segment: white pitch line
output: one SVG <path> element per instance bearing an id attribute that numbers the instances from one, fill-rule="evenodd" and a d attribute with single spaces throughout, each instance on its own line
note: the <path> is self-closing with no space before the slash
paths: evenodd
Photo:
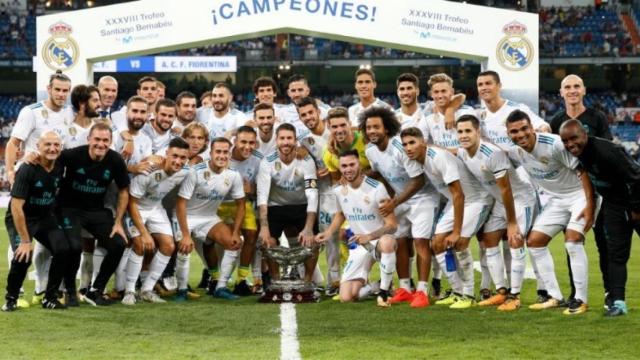
<path id="1" fill-rule="evenodd" d="M 295 304 L 291 303 L 282 303 L 280 306 L 280 312 L 281 328 L 280 332 L 281 336 L 281 353 L 280 358 L 283 360 L 297 360 L 301 359 L 299 348 L 299 343 L 297 335 L 297 322 L 296 317 Z"/>

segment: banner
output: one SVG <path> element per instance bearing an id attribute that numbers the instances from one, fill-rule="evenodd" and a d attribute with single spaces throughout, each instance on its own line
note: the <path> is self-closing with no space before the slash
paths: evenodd
<path id="1" fill-rule="evenodd" d="M 157 57 L 131 57 L 122 59 L 100 62 L 93 64 L 93 72 L 172 72 L 176 73 L 207 72 L 237 72 L 237 60 L 235 56 L 159 56 Z"/>

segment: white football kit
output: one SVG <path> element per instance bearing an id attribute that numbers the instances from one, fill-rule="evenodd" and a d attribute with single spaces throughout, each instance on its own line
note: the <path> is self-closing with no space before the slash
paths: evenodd
<path id="1" fill-rule="evenodd" d="M 450 129 L 446 129 L 445 122 L 445 118 L 444 114 L 434 112 L 426 117 L 426 122 L 431 143 L 444 148 L 458 148 L 460 145 L 457 136 L 457 132 L 455 126 Z M 456 120 L 462 116 L 470 114 L 475 116 L 475 111 L 470 106 L 463 106 L 455 112 L 454 117 Z"/>
<path id="2" fill-rule="evenodd" d="M 21 109 L 15 124 L 11 132 L 11 136 L 23 141 L 23 148 L 25 153 L 33 152 L 37 151 L 37 142 L 41 135 L 48 131 L 55 131 L 59 136 L 63 137 L 63 132 L 73 121 L 74 117 L 73 112 L 70 107 L 66 106 L 56 112 L 47 107 L 44 100 L 25 107 Z"/>
<path id="3" fill-rule="evenodd" d="M 370 108 L 375 106 L 380 107 L 384 107 L 388 109 L 393 111 L 393 108 L 387 103 L 383 101 L 378 98 L 375 98 L 374 102 L 365 108 L 360 101 L 359 102 L 349 107 L 348 110 L 349 119 L 352 127 L 359 127 L 359 117 L 361 113 Z"/>

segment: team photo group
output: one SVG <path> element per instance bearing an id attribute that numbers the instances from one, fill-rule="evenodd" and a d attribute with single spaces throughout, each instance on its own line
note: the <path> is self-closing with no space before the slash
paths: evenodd
<path id="1" fill-rule="evenodd" d="M 95 85 L 74 84 L 61 71 L 50 76 L 47 99 L 22 108 L 4 154 L 12 196 L 5 218 L 10 266 L 3 311 L 8 312 L 35 305 L 49 310 L 68 309 L 84 303 L 96 306 L 193 301 L 206 295 L 234 302 L 244 296 L 261 296 L 282 276 L 279 264 L 266 252 L 276 247 L 305 247 L 311 254 L 296 270 L 324 301 L 351 302 L 371 297 L 379 308 L 407 302 L 411 308 L 446 307 L 462 310 L 478 306 L 502 312 L 559 310 L 569 316 L 587 313 L 590 304 L 605 304 L 604 316 L 626 315 L 625 289 L 633 232 L 640 230 L 640 166 L 612 138 L 605 115 L 584 105 L 585 85 L 579 76 L 567 75 L 559 88 L 565 107 L 548 123 L 525 105 L 502 98 L 500 74 L 492 70 L 480 72 L 475 81 L 481 108 L 471 108 L 448 74 L 433 74 L 422 81 L 413 73 L 398 74 L 395 85 L 400 106 L 397 110 L 375 96 L 376 78 L 374 71 L 363 67 L 353 75 L 357 103 L 348 108 L 332 107 L 313 97 L 313 87 L 303 75 L 292 75 L 281 90 L 271 77 L 258 77 L 252 85 L 256 105 L 247 114 L 235 108 L 231 85 L 222 81 L 203 95 L 171 88 L 176 100 L 165 98 L 165 84 L 148 75 L 138 81 L 137 93 L 116 109 L 119 91 L 117 78 L 103 75 Z M 585 235 L 593 229 L 604 290 L 591 294 Z M 560 288 L 553 259 L 566 258 L 571 288 Z M 33 263 L 35 294 L 24 294 L 22 287 Z M 202 263 L 201 283 L 189 285 L 191 265 Z M 548 245 L 557 234 L 566 251 L 551 253 Z M 520 293 L 537 294 L 536 302 L 521 302 Z M 287 92 L 288 104 L 275 103 L 279 91 Z M 523 282 L 530 269 L 536 281 Z M 473 261 L 480 263 L 477 283 Z M 421 92 L 432 100 L 419 103 Z"/>

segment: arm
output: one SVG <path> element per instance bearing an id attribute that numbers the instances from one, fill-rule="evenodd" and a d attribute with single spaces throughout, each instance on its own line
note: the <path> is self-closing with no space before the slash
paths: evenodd
<path id="1" fill-rule="evenodd" d="M 501 192 L 501 196 L 505 209 L 507 220 L 507 235 L 509 243 L 518 247 L 523 246 L 523 239 L 518 227 L 515 210 L 513 195 L 507 171 L 505 170 L 503 176 L 496 176 L 496 182 Z"/>
<path id="2" fill-rule="evenodd" d="M 453 96 L 447 107 L 445 111 L 445 129 L 451 129 L 455 127 L 455 111 L 459 109 L 463 105 L 466 98 L 465 94 L 460 93 Z"/>
<path id="3" fill-rule="evenodd" d="M 379 209 L 382 216 L 385 216 L 394 211 L 397 206 L 403 203 L 410 198 L 416 193 L 424 186 L 425 182 L 424 175 L 419 175 L 410 179 L 407 185 L 402 193 L 398 194 L 389 201 L 384 203 Z"/>
<path id="4" fill-rule="evenodd" d="M 125 242 L 127 242 L 127 237 L 123 228 L 122 227 L 122 221 L 124 214 L 127 209 L 129 198 L 129 193 L 127 187 L 119 188 L 118 195 L 116 213 L 112 230 L 110 237 L 112 237 L 116 234 L 118 234 L 122 237 Z"/>
<path id="5" fill-rule="evenodd" d="M 318 194 L 315 162 L 308 156 L 303 162 L 304 180 L 305 193 L 307 200 L 307 213 L 305 227 L 299 235 L 299 240 L 303 246 L 309 246 L 313 245 L 314 237 L 313 231 L 318 209 Z"/>
<path id="6" fill-rule="evenodd" d="M 272 238 L 270 233 L 268 221 L 268 207 L 265 203 L 264 205 L 259 205 L 259 221 L 260 227 L 259 238 L 262 243 L 267 247 L 272 247 L 277 245 L 276 240 Z"/>
<path id="7" fill-rule="evenodd" d="M 453 229 L 451 233 L 445 238 L 445 243 L 447 246 L 452 248 L 456 246 L 456 244 L 460 237 L 463 222 L 464 212 L 464 201 L 465 197 L 459 180 L 451 183 L 448 186 L 449 191 L 452 195 L 452 200 L 454 212 L 454 218 Z"/>
<path id="8" fill-rule="evenodd" d="M 584 210 L 578 215 L 577 219 L 579 220 L 583 218 L 585 219 L 585 223 L 584 232 L 585 235 L 590 230 L 594 223 L 595 219 L 595 196 L 593 186 L 588 175 L 586 171 L 580 167 L 575 171 L 577 171 L 577 175 L 581 181 L 585 193 L 586 201 L 586 205 Z"/>
<path id="9" fill-rule="evenodd" d="M 333 216 L 332 221 L 328 228 L 327 228 L 316 236 L 316 242 L 320 243 L 324 243 L 328 239 L 336 232 L 345 221 L 345 217 L 341 210 Z"/>
<path id="10" fill-rule="evenodd" d="M 371 241 L 379 238 L 384 235 L 390 235 L 394 234 L 397 229 L 397 220 L 394 213 L 392 212 L 383 217 L 383 226 L 372 232 L 368 234 L 358 234 L 354 235 L 354 241 L 359 244 L 363 245 Z M 383 200 L 382 205 L 387 201 L 391 200 Z"/>
<path id="11" fill-rule="evenodd" d="M 31 239 L 29 235 L 26 223 L 26 218 L 23 210 L 23 206 L 26 200 L 14 197 L 11 201 L 11 212 L 13 219 L 14 225 L 20 237 L 20 244 L 14 253 L 14 258 L 19 262 L 29 262 L 31 254 Z"/>
<path id="12" fill-rule="evenodd" d="M 138 208 L 138 198 L 130 195 L 128 207 L 129 214 L 131 218 L 133 223 L 140 233 L 140 237 L 142 241 L 143 251 L 149 250 L 152 251 L 155 249 L 155 244 L 153 239 L 147 229 L 143 221 Z"/>
<path id="13" fill-rule="evenodd" d="M 5 161 L 8 181 L 12 187 L 15 179 L 15 166 L 17 159 L 17 155 L 23 142 L 23 141 L 17 138 L 12 136 L 9 140 L 6 146 L 5 155 Z"/>

